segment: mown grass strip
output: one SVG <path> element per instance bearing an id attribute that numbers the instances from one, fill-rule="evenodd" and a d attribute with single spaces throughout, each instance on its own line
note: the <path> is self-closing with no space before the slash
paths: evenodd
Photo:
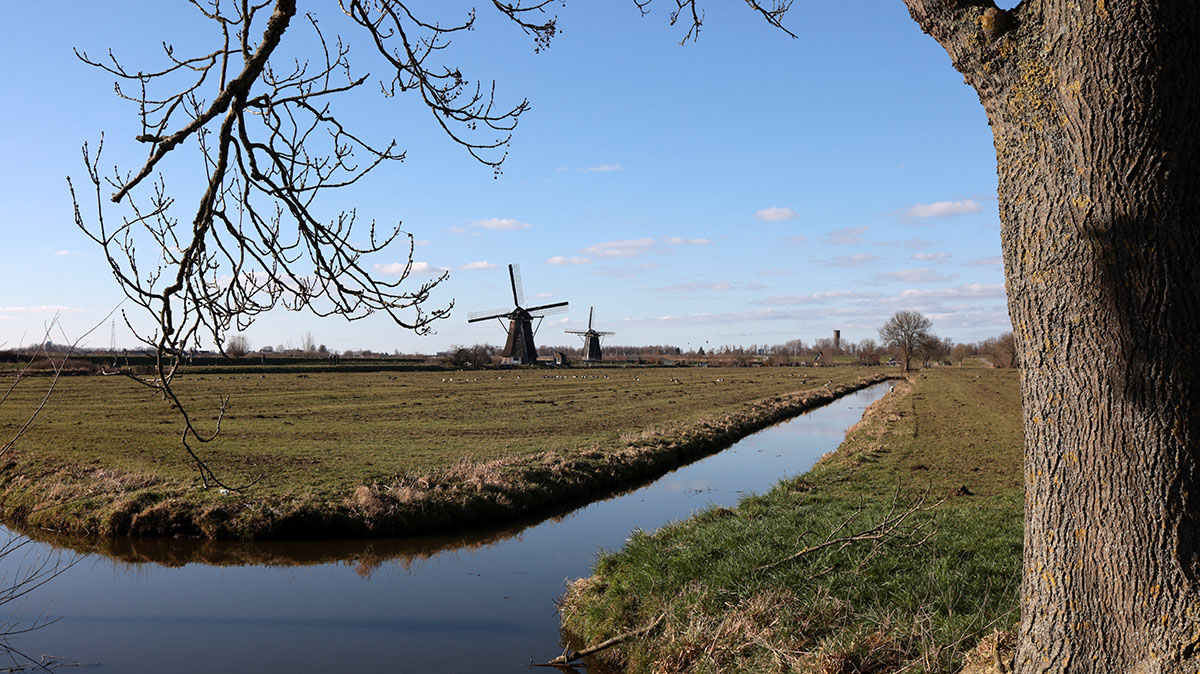
<path id="1" fill-rule="evenodd" d="M 210 465 L 234 482 L 264 473 L 265 479 L 245 494 L 202 489 L 177 444 L 178 418 L 164 405 L 118 378 L 72 378 L 57 394 L 57 403 L 0 473 L 0 507 L 8 521 L 62 531 L 108 535 L 168 535 L 247 539 L 405 535 L 502 523 L 577 504 L 639 482 L 721 448 L 750 432 L 887 376 L 879 368 L 779 369 L 640 368 L 633 370 L 596 370 L 439 373 L 209 376 L 180 379 L 177 387 L 195 412 L 224 392 L 233 399 L 218 443 L 202 448 Z M 4 407 L 4 415 L 17 414 L 18 404 Z M 0 417 L 0 426 L 18 421 Z"/>
<path id="2" fill-rule="evenodd" d="M 1009 627 L 1016 617 L 1021 550 L 1022 493 L 1019 379 L 1013 371 L 945 368 L 918 375 L 873 406 L 837 451 L 822 459 L 810 473 L 781 483 L 767 494 L 746 499 L 735 508 L 714 508 L 653 533 L 635 532 L 620 551 L 600 555 L 593 576 L 572 583 L 562 605 L 564 626 L 583 646 L 626 632 L 666 615 L 662 625 L 645 638 L 622 644 L 597 657 L 631 672 L 802 672 L 957 671 L 966 653 L 994 629 Z M 868 531 L 921 497 L 930 509 L 914 512 L 891 536 L 827 545 L 821 543 Z"/>

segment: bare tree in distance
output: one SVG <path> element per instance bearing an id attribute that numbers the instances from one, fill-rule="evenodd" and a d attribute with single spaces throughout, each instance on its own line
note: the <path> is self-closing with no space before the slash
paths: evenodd
<path id="1" fill-rule="evenodd" d="M 948 340 L 944 340 L 932 333 L 927 333 L 918 339 L 917 351 L 922 360 L 922 367 L 928 368 L 932 362 L 936 362 L 941 360 L 943 355 L 949 352 L 949 348 Z"/>
<path id="2" fill-rule="evenodd" d="M 955 344 L 951 350 L 950 355 L 951 360 L 959 366 L 961 367 L 966 358 L 972 355 L 973 351 L 972 347 L 967 344 Z"/>
<path id="3" fill-rule="evenodd" d="M 248 338 L 244 334 L 238 333 L 228 337 L 225 342 L 224 349 L 225 354 L 231 358 L 239 358 L 244 356 L 251 351 L 251 345 Z"/>
<path id="4" fill-rule="evenodd" d="M 999 336 L 984 340 L 980 346 L 981 352 L 987 356 L 993 367 L 1000 368 L 1011 368 L 1020 367 L 1015 339 L 1012 332 L 1006 332 Z"/>
<path id="5" fill-rule="evenodd" d="M 918 350 L 923 341 L 930 336 L 929 330 L 932 325 L 930 320 L 920 313 L 915 311 L 902 310 L 896 312 L 879 328 L 879 335 L 883 348 L 896 351 L 901 356 L 903 372 L 909 372 L 909 361 Z"/>

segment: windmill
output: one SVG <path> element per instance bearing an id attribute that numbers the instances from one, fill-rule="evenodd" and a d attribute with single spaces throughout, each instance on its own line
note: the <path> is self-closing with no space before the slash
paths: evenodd
<path id="1" fill-rule="evenodd" d="M 503 364 L 525 364 L 537 362 L 537 351 L 533 339 L 536 329 L 532 324 L 533 319 L 537 319 L 539 327 L 541 319 L 548 315 L 562 313 L 567 310 L 568 302 L 561 302 L 527 308 L 523 308 L 524 300 L 519 268 L 514 264 L 508 265 L 514 305 L 513 310 L 501 310 L 474 312 L 468 315 L 468 323 L 493 319 L 508 320 L 507 330 L 508 335 L 505 347 L 501 355 Z"/>
<path id="2" fill-rule="evenodd" d="M 587 331 L 569 330 L 564 332 L 578 335 L 582 337 L 584 342 L 583 357 L 583 362 L 599 362 L 602 360 L 601 347 L 601 336 L 616 334 L 609 331 L 598 331 L 593 328 L 594 307 L 589 308 L 589 319 Z"/>

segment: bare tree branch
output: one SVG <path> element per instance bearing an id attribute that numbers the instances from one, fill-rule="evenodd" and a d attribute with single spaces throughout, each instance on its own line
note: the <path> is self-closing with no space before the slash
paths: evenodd
<path id="1" fill-rule="evenodd" d="M 704 21 L 704 11 L 697 6 L 697 0 L 671 0 L 675 6 L 669 10 L 669 22 L 671 26 L 676 26 L 680 19 L 684 17 L 684 23 L 687 27 L 687 31 L 680 44 L 697 40 Z M 771 0 L 769 6 L 758 0 L 744 0 L 748 7 L 758 13 L 771 25 L 795 39 L 796 35 L 782 24 L 783 19 L 792 6 L 792 0 Z M 644 16 L 649 13 L 654 0 L 633 0 Z"/>

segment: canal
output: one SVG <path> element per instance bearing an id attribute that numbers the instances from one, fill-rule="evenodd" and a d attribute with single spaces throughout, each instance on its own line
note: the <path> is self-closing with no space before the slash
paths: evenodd
<path id="1" fill-rule="evenodd" d="M 633 529 L 652 530 L 712 505 L 733 505 L 746 494 L 764 492 L 784 476 L 806 472 L 820 456 L 838 447 L 847 428 L 861 418 L 864 408 L 888 392 L 887 382 L 852 393 L 830 404 L 747 437 L 726 450 L 669 473 L 651 484 L 541 522 L 505 529 L 406 539 L 233 543 L 139 539 L 28 544 L 0 560 L 4 582 L 42 562 L 73 565 L 40 588 L 0 608 L 18 612 L 24 627 L 43 616 L 56 622 L 12 640 L 13 646 L 34 657 L 46 655 L 87 666 L 88 672 L 395 672 L 404 673 L 529 672 L 529 661 L 545 662 L 562 651 L 556 604 L 568 580 L 589 574 L 598 550 L 619 548 Z M 72 548 L 103 549 L 102 553 L 77 554 Z"/>

